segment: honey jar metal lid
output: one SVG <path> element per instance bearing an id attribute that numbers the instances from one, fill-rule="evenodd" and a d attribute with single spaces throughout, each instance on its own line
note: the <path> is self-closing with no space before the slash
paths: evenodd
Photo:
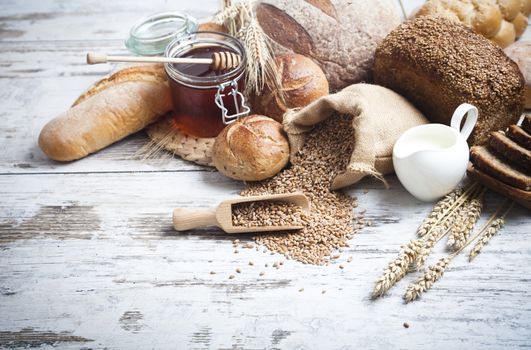
<path id="1" fill-rule="evenodd" d="M 196 19 L 188 15 L 177 12 L 164 12 L 148 16 L 140 20 L 131 28 L 129 36 L 125 43 L 126 47 L 132 52 L 139 55 L 159 55 L 163 54 L 168 44 L 173 40 L 182 36 L 187 35 L 196 31 L 198 27 L 198 23 Z"/>

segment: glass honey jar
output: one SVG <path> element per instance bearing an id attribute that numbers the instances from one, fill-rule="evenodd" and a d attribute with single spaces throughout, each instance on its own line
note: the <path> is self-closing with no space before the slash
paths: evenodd
<path id="1" fill-rule="evenodd" d="M 244 47 L 238 39 L 226 34 L 214 32 L 198 32 L 176 39 L 166 47 L 165 57 L 210 58 L 217 52 L 230 52 L 241 56 L 241 62 L 237 67 L 227 71 L 220 71 L 212 69 L 208 64 L 174 63 L 165 63 L 165 70 L 168 76 L 174 107 L 175 123 L 185 133 L 197 137 L 208 138 L 217 136 L 225 126 L 250 112 L 242 92 L 244 88 L 244 72 L 246 64 L 246 57 Z"/>

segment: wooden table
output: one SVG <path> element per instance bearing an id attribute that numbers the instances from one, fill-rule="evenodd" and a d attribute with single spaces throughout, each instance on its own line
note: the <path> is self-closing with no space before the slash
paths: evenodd
<path id="1" fill-rule="evenodd" d="M 130 156 L 148 140 L 142 132 L 83 160 L 63 165 L 48 160 L 35 144 L 41 127 L 52 117 L 65 110 L 86 87 L 116 67 L 111 65 L 86 66 L 83 58 L 87 51 L 126 53 L 122 43 L 132 22 L 145 14 L 172 8 L 204 19 L 216 10 L 217 0 L 172 1 L 82 1 L 0 1 L 0 244 L 0 347 L 123 348 L 259 349 L 288 348 L 307 349 L 358 348 L 475 348 L 490 349 L 531 347 L 531 285 L 530 281 L 531 241 L 529 212 L 517 206 L 510 213 L 506 227 L 471 265 L 460 255 L 439 283 L 419 301 L 405 305 L 400 297 L 414 276 L 409 276 L 384 298 L 373 302 L 368 297 L 377 276 L 403 243 L 409 240 L 432 206 L 415 200 L 406 193 L 394 177 L 388 177 L 392 188 L 385 190 L 380 183 L 368 179 L 347 191 L 359 198 L 359 210 L 367 209 L 366 218 L 373 223 L 354 237 L 337 262 L 325 267 L 309 266 L 287 260 L 279 270 L 270 266 L 284 258 L 248 248 L 234 254 L 231 240 L 237 238 L 212 230 L 200 230 L 177 235 L 171 228 L 171 208 L 178 206 L 210 206 L 239 192 L 243 185 L 214 172 L 178 159 L 139 161 Z M 482 221 L 500 205 L 502 199 L 490 193 Z M 410 11 L 420 1 L 406 1 L 403 10 Z M 432 259 L 444 254 L 442 246 Z"/>

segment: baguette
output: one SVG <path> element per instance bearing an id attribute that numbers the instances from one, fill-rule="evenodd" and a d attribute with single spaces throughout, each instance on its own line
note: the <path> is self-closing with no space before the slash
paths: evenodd
<path id="1" fill-rule="evenodd" d="M 509 138 L 517 143 L 521 146 L 529 150 L 531 149 L 531 136 L 527 133 L 520 127 L 516 125 L 511 125 L 508 129 L 506 133 L 506 134 Z"/>
<path id="2" fill-rule="evenodd" d="M 70 109 L 52 120 L 45 125 L 40 134 L 38 143 L 43 152 L 51 159 L 59 161 L 70 161 L 82 158 L 142 129 L 149 124 L 157 120 L 157 118 L 171 110 L 172 106 L 170 91 L 161 65 L 145 65 L 125 68 L 101 80 L 78 98 Z"/>
<path id="3" fill-rule="evenodd" d="M 531 177 L 513 168 L 503 160 L 483 146 L 475 146 L 471 148 L 471 160 L 475 168 L 476 168 L 508 185 L 527 191 L 531 191 Z"/>

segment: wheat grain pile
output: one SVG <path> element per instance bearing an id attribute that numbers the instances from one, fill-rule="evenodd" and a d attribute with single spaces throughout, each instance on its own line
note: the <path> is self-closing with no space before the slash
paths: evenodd
<path id="1" fill-rule="evenodd" d="M 357 206 L 356 199 L 341 192 L 330 190 L 333 178 L 339 173 L 345 169 L 353 149 L 354 135 L 351 125 L 351 116 L 335 116 L 319 124 L 309 133 L 304 147 L 296 156 L 291 159 L 292 166 L 270 179 L 252 184 L 241 192 L 242 196 L 299 192 L 304 192 L 311 202 L 311 213 L 302 217 L 303 230 L 288 233 L 284 232 L 258 235 L 254 238 L 258 244 L 263 245 L 273 252 L 281 253 L 288 257 L 304 263 L 322 265 L 328 262 L 332 253 L 339 248 L 348 246 L 348 241 L 362 226 L 362 217 L 354 215 L 353 209 Z"/>
<path id="2" fill-rule="evenodd" d="M 301 207 L 294 204 L 276 201 L 270 202 L 255 202 L 239 203 L 232 206 L 232 222 L 234 226 L 252 227 L 269 226 L 285 226 L 290 225 L 299 226 L 303 224 L 303 218 L 305 214 Z"/>

